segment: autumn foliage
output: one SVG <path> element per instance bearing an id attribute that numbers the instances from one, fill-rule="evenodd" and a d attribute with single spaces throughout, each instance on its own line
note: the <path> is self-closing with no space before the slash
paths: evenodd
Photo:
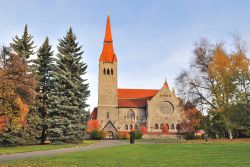
<path id="1" fill-rule="evenodd" d="M 87 124 L 88 126 L 87 130 L 88 132 L 92 132 L 94 130 L 98 130 L 100 128 L 100 124 L 98 120 L 89 120 Z"/>
<path id="2" fill-rule="evenodd" d="M 8 122 L 18 127 L 22 126 L 25 120 L 27 114 L 29 110 L 28 105 L 32 103 L 35 95 L 34 93 L 35 81 L 31 74 L 28 74 L 27 68 L 27 64 L 25 59 L 16 55 L 10 53 L 6 56 L 1 55 L 0 62 L 0 104 L 1 102 L 0 111 L 0 130 L 4 130 L 3 129 Z"/>
<path id="3" fill-rule="evenodd" d="M 149 133 L 148 132 L 147 127 L 145 125 L 141 125 L 139 129 L 139 131 L 143 134 Z"/>
<path id="4" fill-rule="evenodd" d="M 202 116 L 201 114 L 192 103 L 188 101 L 185 105 L 184 108 L 184 115 L 185 119 L 182 122 L 179 128 L 183 131 L 189 133 L 193 133 L 200 127 Z"/>

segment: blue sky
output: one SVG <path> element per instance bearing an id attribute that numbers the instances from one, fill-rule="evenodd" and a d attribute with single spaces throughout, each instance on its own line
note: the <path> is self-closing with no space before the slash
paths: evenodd
<path id="1" fill-rule="evenodd" d="M 124 88 L 147 88 L 160 89 L 166 77 L 170 87 L 174 87 L 174 80 L 179 72 L 183 69 L 187 68 L 193 55 L 194 43 L 202 37 L 206 37 L 212 42 L 225 41 L 229 50 L 232 46 L 232 38 L 231 34 L 237 32 L 248 42 L 250 42 L 250 1 L 244 0 L 209 0 L 205 1 L 197 0 L 122 0 L 93 0 L 89 1 L 79 0 L 14 0 L 0 0 L 0 45 L 8 45 L 14 35 L 22 35 L 24 25 L 28 24 L 30 32 L 33 36 L 37 49 L 48 35 L 56 53 L 56 47 L 59 38 L 63 37 L 70 25 L 76 34 L 81 45 L 83 45 L 84 55 L 84 60 L 88 65 L 88 73 L 86 76 L 90 84 L 91 96 L 88 101 L 92 109 L 97 103 L 98 67 L 98 60 L 102 49 L 106 20 L 106 16 L 110 14 L 115 51 L 118 58 L 118 86 Z"/>

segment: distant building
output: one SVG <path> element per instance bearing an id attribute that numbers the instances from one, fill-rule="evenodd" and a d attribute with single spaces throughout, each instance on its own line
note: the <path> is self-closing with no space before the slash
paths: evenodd
<path id="1" fill-rule="evenodd" d="M 114 51 L 111 30 L 110 18 L 108 15 L 107 21 L 103 49 L 99 59 L 99 70 L 98 103 L 98 107 L 94 108 L 91 114 L 91 119 L 97 119 L 100 121 L 101 129 L 108 132 L 108 135 L 112 137 L 119 131 L 129 131 L 133 129 L 137 130 L 143 125 L 147 127 L 149 134 L 161 134 L 161 128 L 166 125 L 170 134 L 176 134 L 178 125 L 183 120 L 183 108 L 181 99 L 176 96 L 174 89 L 170 90 L 166 80 L 161 89 L 136 89 L 118 88 L 117 86 L 118 62 L 117 57 Z"/>

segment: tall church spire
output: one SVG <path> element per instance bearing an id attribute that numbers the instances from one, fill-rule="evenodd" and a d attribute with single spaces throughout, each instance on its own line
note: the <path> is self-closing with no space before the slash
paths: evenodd
<path id="1" fill-rule="evenodd" d="M 99 61 L 100 62 L 111 62 L 109 63 L 117 62 L 117 60 L 116 56 L 114 52 L 112 36 L 111 30 L 110 17 L 109 15 L 107 18 L 106 29 L 104 41 L 103 48 Z"/>

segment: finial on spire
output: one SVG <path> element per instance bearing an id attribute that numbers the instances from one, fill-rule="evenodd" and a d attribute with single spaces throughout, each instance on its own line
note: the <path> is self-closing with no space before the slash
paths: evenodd
<path id="1" fill-rule="evenodd" d="M 165 87 L 163 88 L 169 89 L 169 87 L 165 76 L 165 81 L 163 86 Z"/>
<path id="2" fill-rule="evenodd" d="M 108 14 L 107 18 L 106 29 L 105 35 L 104 42 L 111 43 L 113 42 L 112 39 L 111 26 L 110 21 L 110 17 Z"/>

